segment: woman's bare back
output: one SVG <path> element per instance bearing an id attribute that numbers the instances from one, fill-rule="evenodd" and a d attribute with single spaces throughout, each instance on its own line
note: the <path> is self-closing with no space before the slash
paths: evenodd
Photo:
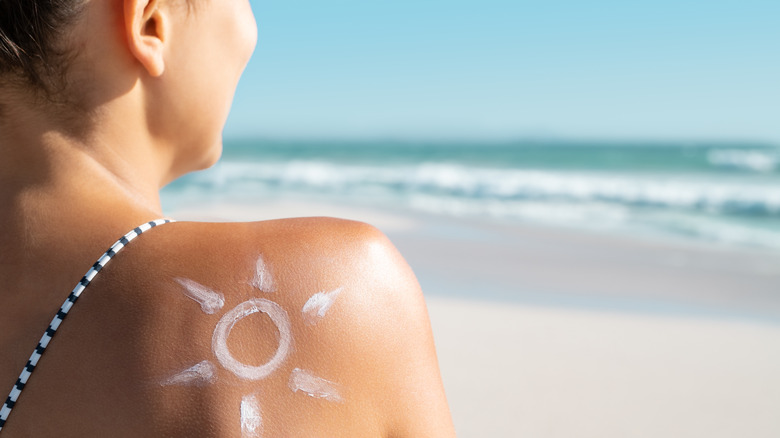
<path id="1" fill-rule="evenodd" d="M 118 254 L 84 293 L 52 341 L 3 431 L 4 436 L 234 436 L 238 437 L 317 436 L 453 436 L 423 298 L 410 268 L 381 233 L 366 224 L 333 219 L 313 218 L 238 224 L 173 223 L 147 232 Z M 30 330 L 19 332 L 18 339 L 2 337 L 0 348 L 10 353 L 0 364 L 0 376 L 10 389 L 35 344 L 24 347 Z M 70 288 L 62 289 L 63 300 Z"/>

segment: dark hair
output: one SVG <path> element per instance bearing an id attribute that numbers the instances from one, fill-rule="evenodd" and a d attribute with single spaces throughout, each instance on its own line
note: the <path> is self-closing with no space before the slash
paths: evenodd
<path id="1" fill-rule="evenodd" d="M 65 52 L 58 44 L 66 28 L 79 14 L 84 2 L 80 0 L 0 0 L 0 79 L 5 80 L 9 74 L 48 94 L 54 92 L 57 82 L 66 73 L 63 64 Z"/>

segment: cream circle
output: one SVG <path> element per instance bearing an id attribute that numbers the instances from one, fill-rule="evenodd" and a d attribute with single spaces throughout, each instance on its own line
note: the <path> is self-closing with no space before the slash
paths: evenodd
<path id="1" fill-rule="evenodd" d="M 226 369 L 243 379 L 256 381 L 266 378 L 278 368 L 287 357 L 291 349 L 292 337 L 290 320 L 285 310 L 277 304 L 266 299 L 254 298 L 239 305 L 224 315 L 216 326 L 212 340 L 212 348 L 220 364 Z M 267 314 L 274 323 L 279 331 L 279 346 L 274 356 L 266 364 L 259 366 L 251 366 L 240 362 L 231 355 L 227 345 L 227 340 L 233 327 L 240 321 L 248 316 L 259 312 Z"/>

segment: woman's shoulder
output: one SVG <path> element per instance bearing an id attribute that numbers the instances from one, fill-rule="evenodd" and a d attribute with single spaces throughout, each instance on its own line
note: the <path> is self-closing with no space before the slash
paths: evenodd
<path id="1" fill-rule="evenodd" d="M 102 334 L 98 342 L 108 343 L 112 337 L 122 339 L 122 346 L 103 359 L 105 369 L 124 364 L 125 380 L 112 376 L 131 396 L 123 403 L 145 400 L 146 411 L 144 426 L 164 435 L 235 434 L 263 428 L 268 436 L 308 436 L 315 432 L 343 436 L 384 436 L 388 435 L 447 436 L 450 425 L 424 300 L 412 271 L 388 239 L 374 227 L 360 222 L 328 218 L 303 218 L 250 223 L 174 223 L 157 230 L 127 248 L 106 271 L 103 284 L 96 281 L 93 302 L 84 308 L 102 314 L 91 322 L 88 331 Z"/>
<path id="2" fill-rule="evenodd" d="M 389 239 L 378 229 L 366 223 L 342 219 L 321 217 L 286 219 L 259 222 L 227 223 L 178 222 L 168 225 L 154 235 L 146 236 L 127 249 L 126 260 L 117 263 L 116 275 L 133 275 L 125 282 L 142 294 L 146 283 L 152 281 L 161 284 L 169 284 L 187 296 L 187 285 L 197 284 L 216 289 L 222 289 L 220 293 L 238 297 L 256 295 L 292 303 L 310 299 L 317 293 L 341 291 L 338 295 L 352 295 L 353 302 L 360 296 L 378 299 L 387 293 L 397 300 L 405 298 L 420 299 L 421 293 L 414 274 Z"/>
<path id="3" fill-rule="evenodd" d="M 212 262 L 216 259 L 235 262 L 237 270 L 241 262 L 254 266 L 258 258 L 273 259 L 276 264 L 284 266 L 297 263 L 342 259 L 350 264 L 359 262 L 355 255 L 376 255 L 392 253 L 396 250 L 381 231 L 366 223 L 336 218 L 314 217 L 251 222 L 210 223 L 202 222 L 176 222 L 165 226 L 165 231 L 158 231 L 156 236 L 144 238 L 137 252 L 144 252 L 144 257 L 165 260 L 164 265 L 179 265 L 186 269 L 188 263 Z M 387 262 L 399 262 L 401 258 L 383 260 Z M 317 271 L 321 275 L 327 271 Z"/>
<path id="4" fill-rule="evenodd" d="M 126 296 L 158 300 L 161 295 L 151 290 L 170 287 L 177 293 L 165 293 L 178 299 L 189 298 L 188 304 L 196 304 L 195 286 L 213 290 L 230 297 L 249 297 L 254 295 L 291 304 L 310 299 L 314 294 L 335 291 L 352 291 L 352 295 L 379 297 L 393 288 L 397 299 L 402 295 L 421 296 L 415 277 L 402 257 L 384 234 L 373 226 L 361 222 L 332 218 L 298 218 L 257 222 L 229 223 L 175 222 L 138 239 L 120 254 L 105 277 L 117 277 L 113 287 L 129 288 L 135 292 Z"/>

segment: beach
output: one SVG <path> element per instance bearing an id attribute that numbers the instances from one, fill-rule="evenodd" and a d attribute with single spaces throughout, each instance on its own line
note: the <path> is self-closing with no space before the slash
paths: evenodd
<path id="1" fill-rule="evenodd" d="M 777 408 L 780 404 L 780 380 L 777 375 L 780 358 L 780 327 L 743 322 L 592 311 L 433 298 L 428 300 L 444 380 L 459 437 L 777 437 L 780 431 Z"/>
<path id="2" fill-rule="evenodd" d="M 273 198 L 250 203 L 226 200 L 179 204 L 166 212 L 179 220 L 247 221 L 302 216 L 334 216 L 369 222 L 387 234 L 412 266 L 426 295 L 444 382 L 459 437 L 743 437 L 780 437 L 780 375 L 780 252 L 691 241 L 634 236 L 513 222 L 464 218 L 332 202 Z"/>

